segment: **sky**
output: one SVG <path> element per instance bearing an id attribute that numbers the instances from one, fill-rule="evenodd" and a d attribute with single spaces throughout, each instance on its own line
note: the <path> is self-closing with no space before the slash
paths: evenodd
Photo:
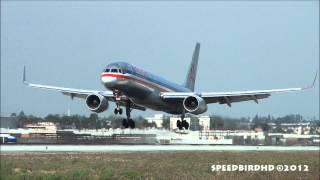
<path id="1" fill-rule="evenodd" d="M 206 2 L 186 1 L 170 2 L 166 1 L 154 2 L 138 1 L 134 2 L 70 1 L 50 1 L 42 2 L 38 1 L 16 2 L 1 1 L 1 111 L 2 115 L 23 111 L 28 114 L 43 116 L 50 114 L 66 114 L 69 108 L 72 114 L 89 114 L 83 99 L 73 100 L 57 92 L 28 88 L 22 84 L 23 65 L 27 66 L 27 77 L 29 82 L 75 88 L 104 90 L 99 77 L 104 66 L 115 61 L 126 61 L 177 83 L 183 84 L 196 42 L 200 42 L 201 46 L 196 85 L 196 92 L 253 90 L 280 88 L 303 87 L 311 84 L 315 73 L 319 68 L 319 1 L 253 1 Z M 275 94 L 269 98 L 262 100 L 257 105 L 253 102 L 234 103 L 230 109 L 227 105 L 214 104 L 209 105 L 207 114 L 216 114 L 232 117 L 250 117 L 256 114 L 280 116 L 298 113 L 308 118 L 319 117 L 319 78 L 314 88 L 303 92 Z M 134 110 L 133 115 L 149 116 L 159 112 L 149 110 L 144 112 Z M 113 106 L 101 116 L 107 116 L 113 113 Z"/>

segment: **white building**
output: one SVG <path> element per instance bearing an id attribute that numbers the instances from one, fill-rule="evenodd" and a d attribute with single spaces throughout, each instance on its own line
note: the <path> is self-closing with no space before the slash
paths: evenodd
<path id="1" fill-rule="evenodd" d="M 38 122 L 34 124 L 26 124 L 24 127 L 24 128 L 32 130 L 32 133 L 56 133 L 56 132 L 58 129 L 57 125 L 55 123 L 51 122 Z"/>
<path id="2" fill-rule="evenodd" d="M 305 123 L 282 123 L 278 125 L 279 127 L 280 125 L 281 129 L 287 133 L 292 134 L 297 134 L 301 135 L 306 134 L 310 134 L 311 127 L 311 123 L 309 122 Z M 274 123 L 268 123 L 269 126 L 273 129 L 274 129 L 278 126 Z"/>
<path id="3" fill-rule="evenodd" d="M 163 125 L 164 115 L 162 114 L 155 114 L 154 117 L 146 117 L 146 121 L 147 119 L 148 123 L 152 123 L 154 122 L 156 124 L 157 128 L 161 128 L 163 127 L 162 123 Z"/>
<path id="4" fill-rule="evenodd" d="M 200 129 L 205 130 L 211 129 L 210 128 L 210 117 L 208 116 L 200 116 L 199 118 L 198 116 Z"/>

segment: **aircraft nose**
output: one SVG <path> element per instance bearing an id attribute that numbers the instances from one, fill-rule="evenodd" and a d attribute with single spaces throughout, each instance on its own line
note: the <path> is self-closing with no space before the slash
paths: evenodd
<path id="1" fill-rule="evenodd" d="M 112 84 L 116 82 L 117 78 L 115 77 L 103 75 L 101 76 L 101 80 L 104 84 L 109 85 L 107 84 Z"/>

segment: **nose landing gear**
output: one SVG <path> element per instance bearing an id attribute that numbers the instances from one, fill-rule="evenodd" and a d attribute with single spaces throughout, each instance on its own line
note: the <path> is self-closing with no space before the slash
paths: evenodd
<path id="1" fill-rule="evenodd" d="M 116 108 L 114 110 L 114 114 L 117 115 L 119 113 L 121 116 L 123 112 L 122 108 L 120 108 L 120 99 L 121 101 L 120 93 L 118 91 L 114 91 L 113 93 L 115 97 L 116 104 Z"/>
<path id="2" fill-rule="evenodd" d="M 119 113 L 121 116 L 123 112 L 122 108 L 118 107 L 114 109 L 114 114 L 117 115 Z"/>
<path id="3" fill-rule="evenodd" d="M 122 120 L 122 126 L 125 128 L 130 128 L 134 129 L 135 127 L 135 122 L 130 118 L 131 108 L 131 101 L 129 100 L 127 100 L 126 105 L 126 118 Z M 121 96 L 121 92 L 117 91 L 119 90 L 114 90 L 113 93 L 115 97 L 116 107 L 114 110 L 114 114 L 116 115 L 118 114 L 122 115 L 124 109 L 120 108 Z"/>

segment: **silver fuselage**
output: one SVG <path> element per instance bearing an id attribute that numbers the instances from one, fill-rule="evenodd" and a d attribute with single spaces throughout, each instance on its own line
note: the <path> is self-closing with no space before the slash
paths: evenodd
<path id="1" fill-rule="evenodd" d="M 164 79 L 132 65 L 124 62 L 118 62 L 107 65 L 105 68 L 111 70 L 107 73 L 105 69 L 101 74 L 101 80 L 104 86 L 108 89 L 113 91 L 117 91 L 121 93 L 130 99 L 133 103 L 158 111 L 162 111 L 173 114 L 181 114 L 183 109 L 182 101 L 166 101 L 161 98 L 161 92 L 190 92 L 190 90 L 182 86 Z M 121 72 L 111 72 L 112 69 L 121 69 Z"/>

